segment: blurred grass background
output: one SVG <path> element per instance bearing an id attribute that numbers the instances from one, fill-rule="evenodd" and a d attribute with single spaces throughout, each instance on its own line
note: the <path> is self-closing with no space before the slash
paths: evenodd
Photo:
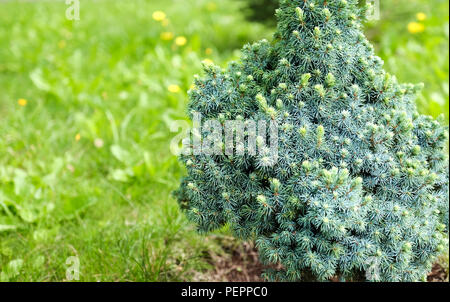
<path id="1" fill-rule="evenodd" d="M 66 281 L 67 257 L 80 257 L 80 281 L 164 281 L 203 280 L 210 267 L 208 263 L 210 253 L 223 253 L 216 237 L 201 237 L 187 221 L 170 194 L 177 186 L 183 170 L 169 151 L 169 143 L 175 134 L 168 131 L 171 120 L 185 119 L 186 94 L 195 73 L 201 73 L 201 61 L 207 59 L 223 66 L 230 60 L 239 58 L 239 50 L 245 43 L 271 37 L 274 22 L 272 10 L 255 12 L 260 16 L 256 22 L 248 0 L 82 0 L 80 21 L 67 20 L 65 14 L 67 7 L 63 1 L 13 1 L 0 1 L 0 281 Z M 376 46 L 377 52 L 386 62 L 386 69 L 404 82 L 424 82 L 426 86 L 418 102 L 421 112 L 435 116 L 443 114 L 448 124 L 449 87 L 448 82 L 448 0 L 381 0 L 381 20 L 368 24 L 367 33 Z"/>

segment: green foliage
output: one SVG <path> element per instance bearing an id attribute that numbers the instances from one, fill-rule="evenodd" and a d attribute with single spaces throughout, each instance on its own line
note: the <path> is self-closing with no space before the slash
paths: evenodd
<path id="1" fill-rule="evenodd" d="M 425 88 L 422 94 L 417 99 L 418 108 L 421 113 L 436 117 L 444 113 L 448 124 L 449 116 L 449 16 L 449 2 L 445 0 L 439 0 L 431 2 L 427 0 L 381 0 L 380 5 L 381 13 L 380 20 L 373 21 L 368 24 L 366 31 L 369 40 L 373 42 L 377 53 L 386 62 L 385 69 L 395 74 L 400 81 L 424 82 Z M 271 26 L 275 23 L 274 13 L 278 0 L 247 0 L 250 11 L 249 15 L 252 20 L 263 22 Z M 408 24 L 414 22 L 424 25 L 423 31 L 415 33 L 408 32 Z M 426 19 L 418 20 L 417 14 L 422 14 Z"/>
<path id="2" fill-rule="evenodd" d="M 375 55 L 373 47 L 364 36 L 361 25 L 366 11 L 360 8 L 355 0 L 322 1 L 282 0 L 277 11 L 278 29 L 272 42 L 265 40 L 244 47 L 241 60 L 230 64 L 225 70 L 213 65 L 205 65 L 205 78 L 198 78 L 190 94 L 189 112 L 191 119 L 196 111 L 202 113 L 205 120 L 227 118 L 231 120 L 245 119 L 275 121 L 279 126 L 278 161 L 271 165 L 264 152 L 257 155 L 181 155 L 188 172 L 176 194 L 189 219 L 195 222 L 204 233 L 228 225 L 237 237 L 256 240 L 263 263 L 281 265 L 282 270 L 266 272 L 266 277 L 271 280 L 327 280 L 335 276 L 348 280 L 391 281 L 424 281 L 437 255 L 447 248 L 448 210 L 448 159 L 446 152 L 448 133 L 444 127 L 430 117 L 418 114 L 415 101 L 422 85 L 400 84 L 395 77 L 384 71 L 382 59 Z M 203 137 L 209 132 L 203 129 Z"/>

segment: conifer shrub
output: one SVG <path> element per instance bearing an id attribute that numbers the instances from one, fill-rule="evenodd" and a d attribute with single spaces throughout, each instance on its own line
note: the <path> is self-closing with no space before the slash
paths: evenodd
<path id="1" fill-rule="evenodd" d="M 281 269 L 264 272 L 267 279 L 281 281 L 328 280 L 334 276 L 344 280 L 391 281 L 424 281 L 437 256 L 448 247 L 448 159 L 446 151 L 448 130 L 430 117 L 418 114 L 414 101 L 422 85 L 402 84 L 383 70 L 383 63 L 361 31 L 367 8 L 360 8 L 355 0 L 281 0 L 277 12 L 278 28 L 271 42 L 265 40 L 244 47 L 240 62 L 231 62 L 225 70 L 211 64 L 205 64 L 205 77 L 197 78 L 190 92 L 189 115 L 199 112 L 206 119 L 247 119 L 275 121 L 278 126 L 278 161 L 268 165 L 265 154 L 224 155 L 186 154 L 179 156 L 187 168 L 187 174 L 176 193 L 181 207 L 203 233 L 228 225 L 236 237 L 256 242 L 261 261 L 266 264 L 276 264 Z"/>

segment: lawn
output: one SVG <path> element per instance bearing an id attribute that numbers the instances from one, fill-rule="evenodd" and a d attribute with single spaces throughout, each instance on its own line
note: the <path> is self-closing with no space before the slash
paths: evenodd
<path id="1" fill-rule="evenodd" d="M 201 60 L 208 58 L 222 63 L 236 55 L 235 50 L 246 41 L 254 40 L 263 35 L 261 26 L 246 24 L 237 12 L 239 7 L 228 3 L 192 0 L 186 1 L 82 1 L 80 21 L 70 21 L 65 18 L 65 3 L 49 1 L 1 3 L 0 16 L 0 127 L 2 135 L 0 143 L 0 263 L 2 280 L 21 281 L 53 281 L 66 279 L 67 257 L 78 256 L 80 264 L 80 281 L 145 281 L 186 280 L 206 267 L 202 256 L 215 249 L 215 244 L 196 234 L 192 225 L 188 224 L 171 195 L 183 172 L 176 159 L 169 151 L 170 133 L 168 126 L 171 120 L 185 118 L 186 93 L 195 73 L 201 72 Z M 152 13 L 159 10 L 165 12 L 167 21 L 153 20 Z M 239 22 L 244 26 L 229 27 Z"/>
<path id="2" fill-rule="evenodd" d="M 135 0 L 124 1 L 114 0 L 82 1 L 79 21 L 67 20 L 64 1 L 0 1 L 0 281 L 71 281 L 73 276 L 66 272 L 79 261 L 79 281 L 172 281 L 205 280 L 211 265 L 211 254 L 224 254 L 220 243 L 227 231 L 210 236 L 199 235 L 180 211 L 170 193 L 177 187 L 184 170 L 170 151 L 169 144 L 176 133 L 170 133 L 171 120 L 186 119 L 187 92 L 195 74 L 201 72 L 203 59 L 211 60 L 220 65 L 239 57 L 239 50 L 243 44 L 271 36 L 272 28 L 246 21 L 242 13 L 242 2 L 233 0 Z M 417 34 L 407 33 L 407 23 L 413 21 L 418 10 L 411 13 L 395 26 L 396 37 L 379 34 L 384 27 L 373 25 L 370 32 L 381 54 L 387 58 L 387 69 L 400 72 L 399 80 L 416 82 L 420 79 L 432 83 L 420 101 L 423 112 L 435 115 L 446 113 L 448 121 L 448 49 L 448 25 L 448 21 L 428 10 L 425 31 Z M 433 62 L 415 62 L 421 55 Z M 444 1 L 439 10 L 449 3 Z M 428 49 L 424 54 L 419 47 Z M 436 73 L 441 81 L 435 82 Z"/>

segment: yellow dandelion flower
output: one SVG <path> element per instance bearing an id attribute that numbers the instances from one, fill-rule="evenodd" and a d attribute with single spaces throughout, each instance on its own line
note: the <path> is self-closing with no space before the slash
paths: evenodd
<path id="1" fill-rule="evenodd" d="M 75 139 L 76 141 L 80 141 L 81 137 L 81 135 L 80 134 L 76 134 Z"/>
<path id="2" fill-rule="evenodd" d="M 175 84 L 170 85 L 168 87 L 168 91 L 172 93 L 176 93 L 180 92 L 181 88 L 177 85 Z"/>
<path id="3" fill-rule="evenodd" d="M 176 45 L 181 46 L 182 46 L 186 45 L 187 41 L 187 40 L 184 36 L 181 36 L 177 37 L 175 41 Z"/>
<path id="4" fill-rule="evenodd" d="M 420 33 L 424 31 L 425 30 L 425 26 L 423 24 L 416 22 L 410 22 L 408 25 L 408 31 L 413 34 Z"/>
<path id="5" fill-rule="evenodd" d="M 418 21 L 425 21 L 427 19 L 427 15 L 425 13 L 421 12 L 420 12 L 416 14 L 416 17 Z"/>
<path id="6" fill-rule="evenodd" d="M 205 52 L 207 55 L 211 55 L 213 52 L 213 50 L 211 48 L 207 48 L 205 51 Z"/>
<path id="7" fill-rule="evenodd" d="M 27 103 L 28 103 L 26 99 L 19 99 L 18 102 L 19 105 L 23 107 L 27 105 Z"/>
<path id="8" fill-rule="evenodd" d="M 156 21 L 160 22 L 166 19 L 166 14 L 164 12 L 160 11 L 156 11 L 152 14 L 152 18 Z"/>
<path id="9" fill-rule="evenodd" d="M 165 41 L 169 41 L 173 39 L 174 38 L 174 34 L 171 32 L 163 32 L 160 34 L 160 38 Z"/>

